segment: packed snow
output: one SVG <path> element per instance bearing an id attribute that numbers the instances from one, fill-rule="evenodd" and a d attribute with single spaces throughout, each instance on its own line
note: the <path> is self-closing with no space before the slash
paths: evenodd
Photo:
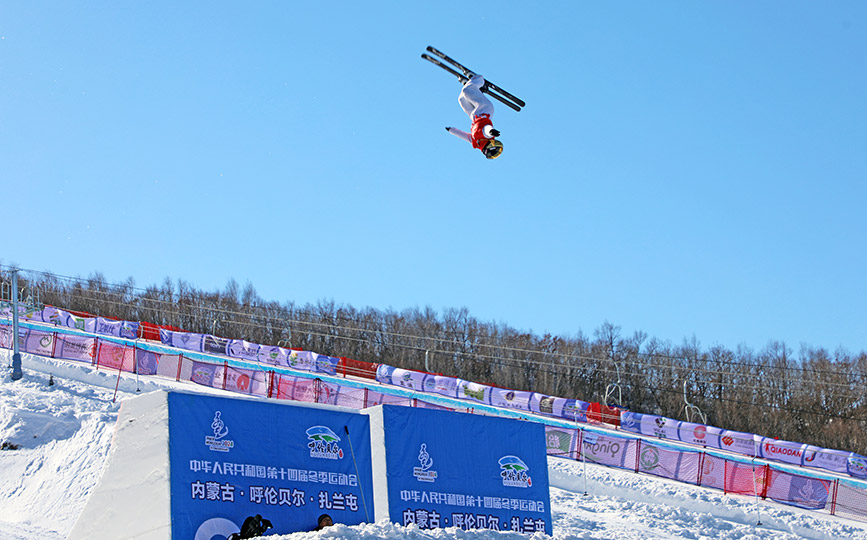
<path id="1" fill-rule="evenodd" d="M 25 378 L 12 382 L 8 367 L 12 353 L 2 350 L 0 360 L 5 372 L 0 377 L 0 498 L 0 540 L 57 540 L 66 538 L 99 478 L 103 465 L 111 449 L 114 424 L 123 399 L 155 390 L 179 388 L 211 393 L 219 391 L 191 384 L 138 379 L 133 375 L 123 375 L 118 383 L 117 372 L 96 371 L 87 366 L 23 354 Z M 743 496 L 733 495 L 648 476 L 557 458 L 549 458 L 550 491 L 554 538 L 563 540 L 582 539 L 618 540 L 659 539 L 718 540 L 797 539 L 867 539 L 867 524 Z M 529 537 L 515 533 L 451 529 L 425 530 L 382 522 L 349 527 L 339 524 L 321 531 L 268 537 L 285 540 L 345 539 L 350 540 L 517 540 Z M 529 538 L 541 540 L 547 535 L 538 533 Z"/>

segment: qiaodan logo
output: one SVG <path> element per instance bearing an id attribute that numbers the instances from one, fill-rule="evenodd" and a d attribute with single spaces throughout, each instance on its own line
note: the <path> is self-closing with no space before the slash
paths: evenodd
<path id="1" fill-rule="evenodd" d="M 211 451 L 228 452 L 234 445 L 234 440 L 224 438 L 228 435 L 229 431 L 221 417 L 221 411 L 216 411 L 212 422 L 211 427 L 213 434 L 205 437 L 205 443 Z"/>
<path id="2" fill-rule="evenodd" d="M 424 482 L 435 482 L 437 475 L 437 471 L 430 469 L 433 465 L 433 460 L 427 451 L 425 443 L 421 443 L 420 452 L 418 458 L 420 465 L 421 466 L 413 468 L 413 476 L 418 480 Z"/>
<path id="3" fill-rule="evenodd" d="M 529 488 L 532 484 L 532 480 L 528 473 L 529 468 L 518 456 L 509 455 L 501 457 L 498 461 L 501 469 L 501 476 L 503 479 L 503 485 L 509 487 Z"/>
<path id="4" fill-rule="evenodd" d="M 343 451 L 338 444 L 340 439 L 332 430 L 325 426 L 312 426 L 305 431 L 309 440 L 308 447 L 310 450 L 310 456 L 314 458 L 335 460 L 342 459 L 344 455 Z"/>

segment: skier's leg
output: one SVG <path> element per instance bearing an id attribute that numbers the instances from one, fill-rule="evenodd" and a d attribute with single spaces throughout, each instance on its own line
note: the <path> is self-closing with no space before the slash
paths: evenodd
<path id="1" fill-rule="evenodd" d="M 484 78 L 479 75 L 474 75 L 463 87 L 459 99 L 460 106 L 468 116 L 472 119 L 477 115 L 482 114 L 492 115 L 494 111 L 493 105 L 487 97 L 481 92 L 481 88 L 484 83 Z"/>

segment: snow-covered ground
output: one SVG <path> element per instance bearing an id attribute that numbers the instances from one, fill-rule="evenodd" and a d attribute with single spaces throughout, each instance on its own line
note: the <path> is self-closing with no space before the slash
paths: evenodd
<path id="1" fill-rule="evenodd" d="M 99 372 L 82 365 L 24 355 L 25 378 L 12 383 L 8 366 L 12 354 L 2 349 L 0 357 L 0 445 L 18 447 L 0 450 L 0 540 L 60 540 L 67 536 L 99 477 L 110 447 L 121 399 L 166 387 L 209 392 L 218 391 L 190 384 L 137 380 L 133 375 L 121 378 L 117 402 L 113 402 L 117 373 Z M 618 540 L 659 539 L 719 540 L 740 539 L 867 539 L 867 524 L 750 498 L 598 466 L 583 464 L 557 458 L 549 458 L 549 469 L 554 537 L 561 540 L 583 539 Z M 268 537 L 287 540 L 344 539 L 351 540 L 398 539 L 421 540 L 522 540 L 528 537 L 516 533 L 446 529 L 427 531 L 384 523 L 350 527 L 338 524 L 323 531 Z M 539 533 L 531 538 L 542 540 Z"/>

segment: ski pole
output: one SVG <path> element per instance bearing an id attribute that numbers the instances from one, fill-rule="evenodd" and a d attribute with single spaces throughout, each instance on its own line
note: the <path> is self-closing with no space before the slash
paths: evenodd
<path id="1" fill-rule="evenodd" d="M 361 481 L 361 476 L 359 472 L 356 459 L 354 453 L 351 437 L 349 431 L 348 426 L 345 425 L 344 428 L 346 434 L 349 442 L 351 454 L 358 481 L 359 488 L 367 522 L 370 523 L 370 519 L 365 500 L 363 487 Z"/>

